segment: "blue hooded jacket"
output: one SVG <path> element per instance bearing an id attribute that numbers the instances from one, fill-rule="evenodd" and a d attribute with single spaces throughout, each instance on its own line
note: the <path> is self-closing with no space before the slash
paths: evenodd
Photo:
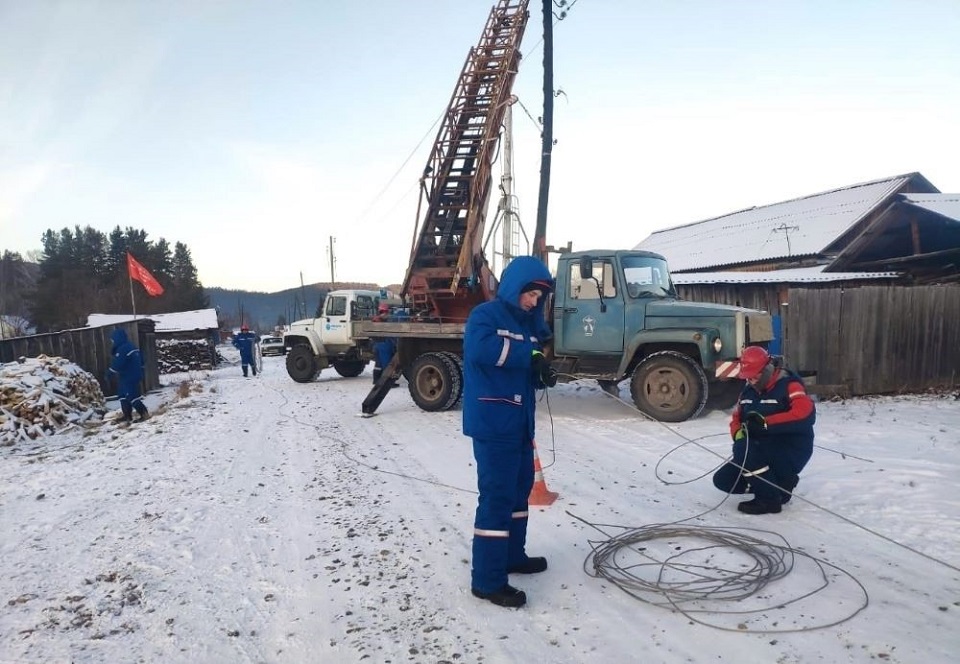
<path id="1" fill-rule="evenodd" d="M 143 370 L 140 350 L 130 342 L 124 329 L 116 328 L 111 335 L 113 346 L 111 352 L 113 358 L 111 363 L 110 370 L 118 374 L 118 381 L 121 386 L 132 386 L 138 384 L 143 376 Z"/>
<path id="2" fill-rule="evenodd" d="M 552 335 L 544 317 L 544 308 L 548 293 L 555 285 L 546 266 L 533 256 L 516 257 L 503 272 L 496 298 L 474 308 L 467 320 L 464 339 L 463 433 L 476 439 L 506 440 L 533 440 L 535 430 L 535 392 L 540 383 L 532 372 L 532 352 L 540 349 Z M 544 293 L 535 308 L 528 312 L 519 307 L 519 299 L 524 287 L 535 281 Z"/>

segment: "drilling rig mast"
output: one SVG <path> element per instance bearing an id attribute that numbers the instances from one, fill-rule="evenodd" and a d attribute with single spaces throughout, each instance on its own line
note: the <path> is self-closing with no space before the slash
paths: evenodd
<path id="1" fill-rule="evenodd" d="M 444 321 L 464 321 L 472 307 L 495 296 L 497 282 L 483 253 L 483 233 L 492 180 L 491 169 L 498 150 L 500 128 L 511 97 L 511 92 L 521 57 L 519 49 L 528 19 L 528 0 L 499 0 L 491 11 L 478 45 L 470 50 L 420 181 L 421 196 L 417 215 L 425 206 L 412 249 L 410 262 L 401 293 L 409 301 L 414 318 Z"/>

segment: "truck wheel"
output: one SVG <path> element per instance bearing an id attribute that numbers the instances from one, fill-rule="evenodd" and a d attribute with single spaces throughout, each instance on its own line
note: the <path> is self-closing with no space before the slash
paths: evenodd
<path id="1" fill-rule="evenodd" d="M 708 385 L 704 371 L 694 359 L 682 353 L 674 351 L 661 351 L 650 355 L 639 364 L 634 372 L 631 382 L 631 395 L 638 409 L 657 420 L 665 422 L 680 422 L 698 416 L 703 409 L 707 399 Z"/>
<path id="2" fill-rule="evenodd" d="M 342 361 L 340 362 L 335 362 L 333 366 L 336 372 L 343 377 L 355 377 L 360 375 L 363 371 L 367 363 L 360 361 Z"/>
<path id="3" fill-rule="evenodd" d="M 464 380 L 463 382 L 463 358 L 455 352 L 445 351 L 438 354 L 448 358 L 453 364 L 459 377 L 459 388 L 454 396 L 455 397 L 450 405 L 447 409 L 453 408 L 462 401 Z"/>
<path id="4" fill-rule="evenodd" d="M 744 386 L 744 381 L 740 380 L 727 380 L 714 382 L 709 384 L 709 392 L 705 408 L 709 410 L 724 410 L 732 408 L 737 402 L 740 394 Z"/>
<path id="5" fill-rule="evenodd" d="M 410 394 L 415 403 L 423 410 L 430 412 L 446 410 L 453 406 L 461 390 L 461 379 L 453 360 L 438 353 L 424 353 L 415 360 L 410 370 L 408 380 Z"/>
<path id="6" fill-rule="evenodd" d="M 305 383 L 312 382 L 316 377 L 319 371 L 316 359 L 309 345 L 300 344 L 291 348 L 287 354 L 286 359 L 286 364 L 287 372 L 294 381 L 301 383 Z"/>

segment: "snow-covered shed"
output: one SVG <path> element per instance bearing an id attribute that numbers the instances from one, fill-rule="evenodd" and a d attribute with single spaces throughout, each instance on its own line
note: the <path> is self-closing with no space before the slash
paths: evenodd
<path id="1" fill-rule="evenodd" d="M 203 332 L 205 337 L 211 332 L 220 329 L 215 308 L 198 310 L 160 314 L 139 315 L 135 316 L 130 314 L 90 314 L 86 324 L 91 327 L 97 327 L 146 318 L 153 320 L 155 324 L 155 332 L 159 336 L 188 333 Z"/>
<path id="2" fill-rule="evenodd" d="M 138 315 L 120 314 L 89 314 L 87 322 L 89 327 L 104 327 L 127 323 L 134 320 L 149 320 L 154 324 L 153 337 L 156 341 L 157 362 L 159 373 L 165 374 L 197 369 L 207 369 L 217 365 L 220 359 L 216 351 L 216 346 L 221 340 L 216 309 L 208 309 L 159 314 Z"/>

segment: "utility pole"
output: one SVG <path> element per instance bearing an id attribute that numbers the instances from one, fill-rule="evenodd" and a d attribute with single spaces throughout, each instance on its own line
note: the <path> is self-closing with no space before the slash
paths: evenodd
<path id="1" fill-rule="evenodd" d="M 553 81 L 553 47 L 552 26 L 553 14 L 552 10 L 553 0 L 543 0 L 543 118 L 541 163 L 539 195 L 536 227 L 534 237 L 532 254 L 544 262 L 548 262 L 545 240 L 553 139 L 553 102 L 554 98 Z"/>
<path id="2" fill-rule="evenodd" d="M 302 271 L 300 272 L 301 292 L 301 297 L 303 309 L 303 313 L 302 318 L 307 318 L 306 307 L 305 289 L 304 284 Z"/>
<path id="3" fill-rule="evenodd" d="M 335 276 L 335 262 L 334 245 L 335 239 L 332 235 L 329 238 L 329 254 L 330 262 L 331 284 L 331 288 L 336 281 Z"/>

